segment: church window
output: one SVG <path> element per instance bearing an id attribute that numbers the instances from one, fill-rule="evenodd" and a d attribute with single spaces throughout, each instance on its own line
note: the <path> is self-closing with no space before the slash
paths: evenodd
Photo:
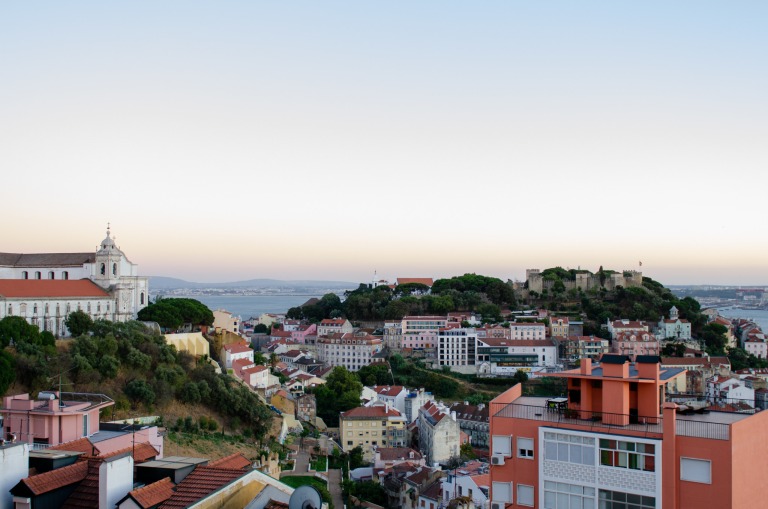
<path id="1" fill-rule="evenodd" d="M 102 263 L 100 267 L 100 271 L 101 275 L 105 275 L 106 273 L 106 267 L 104 263 Z"/>
<path id="2" fill-rule="evenodd" d="M 28 271 L 22 271 L 22 279 L 28 279 L 29 277 Z"/>
<path id="3" fill-rule="evenodd" d="M 53 271 L 49 271 L 48 275 L 48 279 L 55 279 L 55 276 Z"/>
<path id="4" fill-rule="evenodd" d="M 87 311 L 90 315 L 91 311 L 91 304 L 89 301 L 87 304 Z"/>
<path id="5" fill-rule="evenodd" d="M 64 280 L 68 280 L 68 275 L 69 277 L 68 271 L 63 271 L 62 274 L 62 279 Z"/>
<path id="6" fill-rule="evenodd" d="M 57 317 L 60 313 L 60 305 L 58 302 L 56 305 L 56 311 Z"/>
<path id="7" fill-rule="evenodd" d="M 110 310 L 110 304 L 108 301 L 106 304 L 106 311 L 109 312 Z"/>
<path id="8" fill-rule="evenodd" d="M 13 308 L 11 304 L 9 304 L 8 307 L 8 314 L 9 316 L 13 314 Z"/>
<path id="9" fill-rule="evenodd" d="M 97 303 L 97 312 L 101 312 L 101 307 L 100 303 Z"/>
<path id="10" fill-rule="evenodd" d="M 68 303 L 66 305 L 66 313 L 69 314 L 71 310 L 71 305 L 72 304 Z"/>
<path id="11" fill-rule="evenodd" d="M 144 295 L 143 291 L 140 295 L 140 304 L 143 305 L 144 305 Z"/>
<path id="12" fill-rule="evenodd" d="M 40 271 L 36 271 L 35 274 L 35 279 L 40 280 L 41 278 L 41 273 Z"/>
<path id="13" fill-rule="evenodd" d="M 45 307 L 45 313 L 48 314 L 49 312 L 49 306 L 46 302 Z"/>
<path id="14" fill-rule="evenodd" d="M 22 303 L 20 306 L 20 312 L 22 315 L 26 315 L 27 311 L 27 305 L 26 303 Z"/>
<path id="15" fill-rule="evenodd" d="M 38 309 L 37 304 L 34 304 L 33 309 L 33 313 L 35 316 L 38 312 Z"/>
<path id="16" fill-rule="evenodd" d="M 117 264 L 115 263 L 113 263 L 112 270 L 112 274 L 116 276 L 117 274 Z"/>

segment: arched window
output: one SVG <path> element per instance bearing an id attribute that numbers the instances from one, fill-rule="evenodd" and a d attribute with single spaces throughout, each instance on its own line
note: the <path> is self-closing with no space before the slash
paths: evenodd
<path id="1" fill-rule="evenodd" d="M 38 312 L 38 308 L 37 304 L 34 304 L 33 309 L 33 315 L 36 315 Z"/>
<path id="2" fill-rule="evenodd" d="M 22 279 L 26 279 L 25 280 L 29 278 L 29 274 L 28 271 L 22 271 Z"/>
<path id="3" fill-rule="evenodd" d="M 112 273 L 115 277 L 117 274 L 117 264 L 115 263 L 113 263 L 112 269 Z"/>
<path id="4" fill-rule="evenodd" d="M 8 307 L 8 314 L 9 316 L 13 315 L 13 309 L 12 304 L 9 304 Z"/>
<path id="5" fill-rule="evenodd" d="M 71 305 L 72 304 L 68 303 L 66 305 L 66 312 L 68 315 L 71 311 Z"/>
<path id="6" fill-rule="evenodd" d="M 55 275 L 53 271 L 49 271 L 48 275 L 48 279 L 55 279 Z"/>
<path id="7" fill-rule="evenodd" d="M 144 294 L 145 293 L 141 292 L 140 297 L 140 304 L 143 305 L 144 305 Z"/>
<path id="8" fill-rule="evenodd" d="M 35 274 L 35 279 L 40 280 L 41 278 L 41 273 L 40 271 L 36 271 Z"/>
<path id="9" fill-rule="evenodd" d="M 101 275 L 105 275 L 106 273 L 106 267 L 104 263 L 102 263 L 100 267 L 100 271 Z"/>
<path id="10" fill-rule="evenodd" d="M 49 314 L 49 305 L 47 302 L 45 305 L 45 313 L 46 315 Z"/>
<path id="11" fill-rule="evenodd" d="M 63 271 L 62 274 L 62 279 L 64 280 L 68 280 L 68 275 L 69 277 L 68 271 Z"/>
<path id="12" fill-rule="evenodd" d="M 97 303 L 97 312 L 100 313 L 101 311 L 101 303 Z"/>

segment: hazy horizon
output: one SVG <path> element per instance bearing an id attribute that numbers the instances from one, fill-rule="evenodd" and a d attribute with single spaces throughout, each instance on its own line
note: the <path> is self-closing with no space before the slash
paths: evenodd
<path id="1" fill-rule="evenodd" d="M 617 3 L 604 1 L 511 3 L 411 2 L 363 3 L 346 1 L 277 3 L 237 0 L 215 2 L 109 2 L 41 0 L 0 5 L 0 137 L 0 164 L 7 179 L 0 192 L 7 219 L 0 226 L 0 252 L 78 252 L 95 250 L 110 222 L 118 244 L 144 275 L 159 275 L 199 282 L 224 282 L 257 278 L 371 281 L 375 270 L 382 277 L 449 277 L 469 272 L 522 281 L 526 268 L 636 269 L 664 284 L 760 285 L 768 281 L 763 175 L 768 164 L 768 69 L 766 62 L 768 3 L 668 2 Z"/>

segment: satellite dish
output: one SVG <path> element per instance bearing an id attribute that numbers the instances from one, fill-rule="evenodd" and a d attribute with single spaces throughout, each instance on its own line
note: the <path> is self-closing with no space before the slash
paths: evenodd
<path id="1" fill-rule="evenodd" d="M 289 509 L 320 509 L 322 503 L 320 493 L 314 488 L 305 484 L 305 486 L 301 486 L 295 489 L 289 500 Z"/>

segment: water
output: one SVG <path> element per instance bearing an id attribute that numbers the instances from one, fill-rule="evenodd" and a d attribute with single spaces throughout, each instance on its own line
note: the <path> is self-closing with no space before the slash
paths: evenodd
<path id="1" fill-rule="evenodd" d="M 718 314 L 727 318 L 741 318 L 750 319 L 760 326 L 763 332 L 768 332 L 768 310 L 744 309 L 733 307 L 727 307 L 723 308 L 718 308 Z"/>
<path id="2" fill-rule="evenodd" d="M 298 306 L 304 303 L 312 297 L 321 298 L 322 294 L 316 295 L 244 295 L 226 296 L 196 295 L 190 297 L 203 303 L 212 310 L 223 309 L 245 320 L 251 317 L 257 317 L 264 313 L 283 313 L 287 312 L 289 308 Z"/>

